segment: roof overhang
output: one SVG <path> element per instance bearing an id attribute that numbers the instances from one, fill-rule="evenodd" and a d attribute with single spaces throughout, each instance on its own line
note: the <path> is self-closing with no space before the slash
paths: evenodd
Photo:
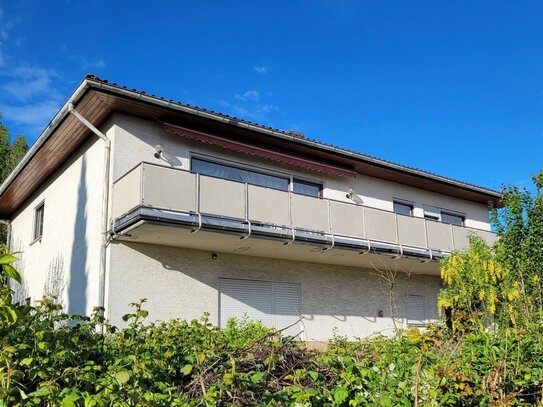
<path id="1" fill-rule="evenodd" d="M 0 218 L 10 218 L 39 187 L 88 139 L 95 136 L 69 112 L 68 105 L 73 104 L 79 112 L 96 127 L 101 126 L 114 111 L 142 118 L 180 125 L 207 134 L 219 135 L 225 139 L 271 151 L 278 150 L 298 159 L 321 163 L 322 165 L 380 178 L 495 207 L 500 207 L 501 194 L 495 191 L 372 157 L 224 115 L 112 84 L 89 75 L 83 81 L 45 129 L 22 160 L 0 187 Z"/>

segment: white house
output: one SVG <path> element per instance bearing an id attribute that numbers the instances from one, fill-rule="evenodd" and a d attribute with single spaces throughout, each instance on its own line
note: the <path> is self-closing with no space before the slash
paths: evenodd
<path id="1" fill-rule="evenodd" d="M 90 313 L 95 306 L 105 306 L 107 316 L 114 324 L 122 324 L 121 316 L 130 310 L 129 304 L 146 297 L 151 319 L 198 318 L 208 312 L 211 321 L 222 326 L 230 316 L 247 316 L 281 328 L 291 325 L 286 333 L 299 334 L 306 341 L 328 340 L 334 332 L 351 337 L 363 337 L 377 332 L 388 333 L 395 326 L 418 325 L 437 318 L 437 294 L 440 288 L 439 259 L 466 246 L 470 232 L 493 242 L 487 210 L 500 204 L 500 193 L 316 141 L 292 132 L 284 132 L 117 85 L 90 75 L 85 78 L 8 179 L 0 187 L 0 217 L 11 221 L 10 250 L 20 252 L 18 266 L 26 282 L 19 293 L 20 300 L 36 301 L 46 294 L 57 295 L 70 313 Z M 395 290 L 391 291 L 386 279 L 394 275 Z"/>

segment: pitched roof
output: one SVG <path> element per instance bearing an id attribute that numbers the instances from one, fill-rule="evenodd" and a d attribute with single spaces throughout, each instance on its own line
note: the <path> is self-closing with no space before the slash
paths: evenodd
<path id="1" fill-rule="evenodd" d="M 176 105 L 197 111 L 207 113 L 214 116 L 226 119 L 234 123 L 247 125 L 268 132 L 268 131 L 285 136 L 292 139 L 298 139 L 315 147 L 319 147 L 333 150 L 355 156 L 358 158 L 367 160 L 386 165 L 396 169 L 434 178 L 454 183 L 466 187 L 470 187 L 487 192 L 497 197 L 501 196 L 500 192 L 492 189 L 441 175 L 414 167 L 408 166 L 391 161 L 338 146 L 333 144 L 320 141 L 300 134 L 289 130 L 282 130 L 218 112 L 182 102 L 147 93 L 143 91 L 110 82 L 93 74 L 88 74 L 85 78 L 109 86 L 143 95 L 147 95 L 156 99 L 176 104 Z"/>
<path id="2" fill-rule="evenodd" d="M 375 157 L 309 138 L 221 113 L 165 98 L 127 87 L 101 79 L 94 75 L 87 75 L 65 104 L 50 122 L 21 162 L 0 186 L 0 217 L 12 215 L 23 203 L 89 136 L 89 130 L 69 114 L 68 105 L 73 104 L 95 126 L 101 125 L 113 111 L 117 111 L 150 119 L 156 119 L 173 123 L 177 120 L 188 120 L 199 126 L 213 127 L 234 137 L 239 137 L 270 146 L 290 149 L 306 157 L 315 157 L 325 162 L 336 163 L 365 174 L 404 183 L 473 201 L 498 206 L 502 195 L 497 191 Z"/>

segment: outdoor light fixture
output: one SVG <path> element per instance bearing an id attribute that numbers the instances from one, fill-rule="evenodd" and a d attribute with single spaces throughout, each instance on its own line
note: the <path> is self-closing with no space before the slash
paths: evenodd
<path id="1" fill-rule="evenodd" d="M 354 188 L 350 187 L 351 188 L 348 188 L 346 196 L 347 198 L 352 200 L 358 205 L 362 205 L 363 203 L 362 199 L 355 193 Z"/>
<path id="2" fill-rule="evenodd" d="M 155 146 L 156 151 L 154 155 L 155 158 L 160 158 L 164 152 L 164 145 L 160 144 L 159 144 Z"/>

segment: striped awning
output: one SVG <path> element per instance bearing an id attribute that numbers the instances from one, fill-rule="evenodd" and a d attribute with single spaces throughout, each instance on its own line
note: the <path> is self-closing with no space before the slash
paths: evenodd
<path id="1" fill-rule="evenodd" d="M 271 160 L 285 164 L 297 166 L 306 169 L 323 173 L 330 174 L 342 177 L 356 177 L 356 172 L 354 171 L 304 158 L 260 147 L 253 146 L 248 144 L 232 140 L 191 130 L 175 125 L 164 123 L 163 128 L 167 132 L 191 139 L 232 150 L 238 152 Z"/>

